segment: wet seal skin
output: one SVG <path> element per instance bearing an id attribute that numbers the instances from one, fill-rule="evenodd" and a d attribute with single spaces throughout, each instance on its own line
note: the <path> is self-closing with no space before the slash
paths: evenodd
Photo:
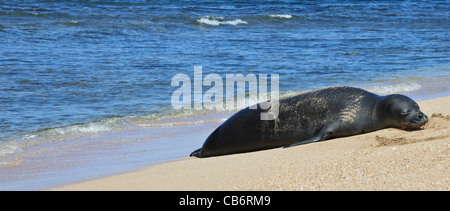
<path id="1" fill-rule="evenodd" d="M 236 113 L 216 129 L 206 140 L 201 148 L 194 151 L 189 155 L 201 158 L 262 150 L 280 147 L 289 147 L 321 141 L 333 138 L 342 137 L 365 133 L 387 128 L 398 128 L 406 130 L 417 130 L 428 122 L 428 117 L 420 111 L 418 104 L 407 96 L 396 94 L 380 96 L 359 88 L 343 86 L 319 89 L 284 98 L 279 100 L 279 114 L 276 120 L 260 120 L 260 113 L 268 111 L 259 107 L 255 109 L 246 108 Z"/>

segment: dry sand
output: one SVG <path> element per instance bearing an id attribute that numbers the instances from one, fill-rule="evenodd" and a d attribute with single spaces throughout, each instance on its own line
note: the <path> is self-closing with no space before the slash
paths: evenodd
<path id="1" fill-rule="evenodd" d="M 449 166 L 450 124 L 450 97 L 446 97 L 419 102 L 421 110 L 431 118 L 422 131 L 404 131 L 397 129 L 386 129 L 366 134 L 332 140 L 284 149 L 279 148 L 271 150 L 202 159 L 196 158 L 188 158 L 151 166 L 127 173 L 78 183 L 52 189 L 53 190 L 450 190 L 449 178 L 450 174 Z"/>

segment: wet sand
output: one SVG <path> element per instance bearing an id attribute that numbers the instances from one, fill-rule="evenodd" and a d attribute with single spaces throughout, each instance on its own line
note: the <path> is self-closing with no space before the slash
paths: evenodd
<path id="1" fill-rule="evenodd" d="M 52 190 L 450 190 L 449 176 L 450 128 L 450 97 L 445 97 L 418 102 L 421 109 L 430 119 L 422 130 L 412 131 L 405 131 L 397 129 L 386 129 L 366 134 L 332 140 L 284 149 L 279 148 L 270 150 L 202 159 L 196 158 L 186 158 L 150 166 L 126 173 L 77 183 L 51 189 Z"/>

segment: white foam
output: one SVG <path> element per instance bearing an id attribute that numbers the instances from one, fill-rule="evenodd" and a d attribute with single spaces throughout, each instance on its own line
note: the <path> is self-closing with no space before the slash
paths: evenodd
<path id="1" fill-rule="evenodd" d="M 235 25 L 244 24 L 248 24 L 247 22 L 240 19 L 230 20 L 226 21 L 223 17 L 205 16 L 202 17 L 198 19 L 197 20 L 198 23 L 211 26 L 228 25 Z"/>
<path id="2" fill-rule="evenodd" d="M 292 17 L 292 15 L 288 14 L 272 14 L 268 16 L 274 18 L 287 19 L 291 19 Z"/>
<path id="3" fill-rule="evenodd" d="M 420 89 L 422 86 L 416 82 L 412 81 L 408 81 L 410 82 L 405 82 L 396 84 L 386 85 L 379 86 L 369 87 L 366 89 L 368 90 L 375 93 L 380 94 L 386 94 L 401 93 L 414 91 Z"/>
<path id="4" fill-rule="evenodd" d="M 11 142 L 0 143 L 0 157 L 10 154 L 12 154 L 16 152 L 21 150 L 21 149 L 18 144 L 19 143 Z"/>
<path id="5" fill-rule="evenodd" d="M 48 131 L 48 134 L 57 135 L 65 135 L 73 133 L 94 133 L 107 131 L 112 129 L 108 126 L 95 124 L 94 123 L 90 123 L 86 125 L 76 125 L 65 127 L 52 129 Z"/>
<path id="6" fill-rule="evenodd" d="M 30 134 L 24 135 L 23 139 L 30 140 L 34 140 L 42 139 L 49 141 L 59 140 L 63 140 L 66 138 L 83 136 L 84 135 L 90 135 L 103 132 L 107 132 L 113 130 L 118 123 L 119 119 L 117 118 L 110 118 L 104 119 L 99 121 L 87 123 L 71 125 L 60 127 L 48 129 Z"/>
<path id="7" fill-rule="evenodd" d="M 107 132 L 113 130 L 117 124 L 121 122 L 121 118 L 109 118 L 103 120 L 82 124 L 78 124 L 61 127 L 54 128 L 37 131 L 31 133 L 25 134 L 20 138 L 13 140 L 5 142 L 0 142 L 0 157 L 15 153 L 22 150 L 35 145 L 57 141 L 67 140 L 80 137 L 87 135 L 94 135 L 103 132 Z"/>
<path id="8" fill-rule="evenodd" d="M 180 121 L 176 122 L 160 123 L 138 124 L 142 127 L 167 127 L 184 126 L 195 125 L 208 123 L 215 122 L 223 122 L 227 120 L 226 118 L 223 118 L 219 119 L 211 119 L 195 121 Z"/>
<path id="9" fill-rule="evenodd" d="M 78 124 L 61 127 L 49 129 L 37 134 L 38 136 L 53 137 L 58 137 L 66 135 L 74 135 L 93 134 L 97 133 L 110 131 L 114 129 L 116 125 L 123 121 L 121 118 L 106 118 L 108 119 L 103 119 L 99 121 L 91 122 L 82 124 Z"/>

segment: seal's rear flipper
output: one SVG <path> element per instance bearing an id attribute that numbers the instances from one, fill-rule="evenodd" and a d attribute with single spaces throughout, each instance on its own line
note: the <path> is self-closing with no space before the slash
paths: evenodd
<path id="1" fill-rule="evenodd" d="M 190 157 L 197 157 L 201 158 L 202 156 L 201 157 L 201 152 L 202 148 L 200 148 L 194 151 L 190 154 Z"/>

